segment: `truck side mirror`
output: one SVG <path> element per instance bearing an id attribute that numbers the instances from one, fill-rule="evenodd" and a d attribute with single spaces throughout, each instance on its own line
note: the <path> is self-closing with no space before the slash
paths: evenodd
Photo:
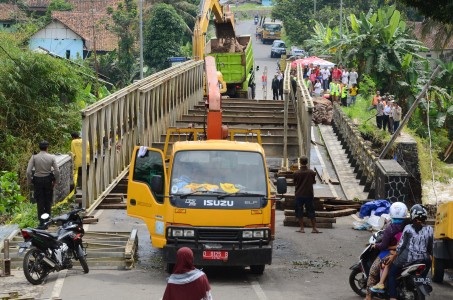
<path id="1" fill-rule="evenodd" d="M 278 177 L 277 180 L 277 193 L 279 194 L 283 194 L 287 193 L 287 185 L 286 178 L 284 177 Z"/>
<path id="2" fill-rule="evenodd" d="M 157 194 L 161 194 L 162 193 L 163 187 L 162 176 L 160 175 L 153 175 L 151 179 L 151 190 Z"/>

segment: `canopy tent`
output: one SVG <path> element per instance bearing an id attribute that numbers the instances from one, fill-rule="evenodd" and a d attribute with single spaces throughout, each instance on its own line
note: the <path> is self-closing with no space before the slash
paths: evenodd
<path id="1" fill-rule="evenodd" d="M 319 58 L 315 56 L 311 56 L 311 57 L 300 59 L 294 60 L 291 64 L 291 68 L 296 68 L 298 64 L 299 65 L 307 65 L 312 64 L 315 66 L 319 65 L 321 68 L 328 67 L 333 67 L 335 64 L 326 60 Z"/>

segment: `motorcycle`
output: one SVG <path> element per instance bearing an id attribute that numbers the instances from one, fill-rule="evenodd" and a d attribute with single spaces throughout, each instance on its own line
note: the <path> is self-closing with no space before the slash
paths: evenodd
<path id="1" fill-rule="evenodd" d="M 56 233 L 49 232 L 43 229 L 31 228 L 27 228 L 20 230 L 25 242 L 19 244 L 19 255 L 25 253 L 23 263 L 23 267 L 24 275 L 31 284 L 36 285 L 41 284 L 51 272 L 58 272 L 64 269 L 72 269 L 72 259 L 78 260 L 83 269 L 84 273 L 89 273 L 89 268 L 86 259 L 86 248 L 83 244 L 82 239 L 84 232 L 82 218 L 79 214 L 85 209 L 75 209 L 67 213 L 51 219 L 48 213 L 44 214 L 40 218 L 47 220 L 41 228 L 47 229 L 52 224 L 60 224 Z"/>
<path id="2" fill-rule="evenodd" d="M 254 17 L 254 25 L 257 25 L 259 20 L 258 17 Z"/>
<path id="3" fill-rule="evenodd" d="M 402 269 L 401 275 L 397 279 L 397 287 L 398 299 L 405 300 L 424 300 L 426 296 L 428 296 L 432 290 L 431 283 L 429 278 L 425 278 L 421 275 L 427 266 L 424 264 L 419 264 L 415 263 Z M 351 272 L 349 276 L 349 283 L 353 291 L 358 295 L 362 297 L 366 297 L 367 281 L 370 269 L 374 261 L 379 254 L 379 250 L 371 246 L 381 239 L 383 231 L 380 231 L 375 233 L 370 237 L 368 245 L 362 252 L 357 263 L 350 267 Z M 373 297 L 381 299 L 387 299 L 389 298 L 387 289 L 384 293 L 376 293 L 372 292 Z"/>

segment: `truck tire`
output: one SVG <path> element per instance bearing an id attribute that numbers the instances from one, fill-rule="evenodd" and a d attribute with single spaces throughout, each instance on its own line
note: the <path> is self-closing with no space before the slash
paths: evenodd
<path id="1" fill-rule="evenodd" d="M 432 278 L 433 282 L 440 283 L 444 282 L 443 281 L 444 275 L 445 263 L 443 259 L 435 258 L 434 257 L 433 263 L 432 274 Z"/>
<path id="2" fill-rule="evenodd" d="M 250 268 L 250 272 L 255 275 L 261 275 L 263 274 L 265 269 L 265 265 L 251 265 Z"/>

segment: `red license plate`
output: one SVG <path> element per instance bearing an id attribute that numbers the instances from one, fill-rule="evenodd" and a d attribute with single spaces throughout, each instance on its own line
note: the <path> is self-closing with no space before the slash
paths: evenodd
<path id="1" fill-rule="evenodd" d="M 210 251 L 203 251 L 203 259 L 208 260 L 228 260 L 228 251 L 214 251 L 208 250 Z"/>

